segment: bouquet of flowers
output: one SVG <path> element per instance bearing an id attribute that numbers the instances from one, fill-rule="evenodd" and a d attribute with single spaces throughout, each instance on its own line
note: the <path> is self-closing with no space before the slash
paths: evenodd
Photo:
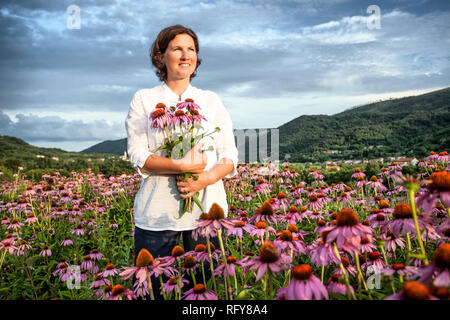
<path id="1" fill-rule="evenodd" d="M 157 148 L 154 152 L 161 150 L 165 150 L 168 158 L 175 159 L 180 159 L 202 139 L 208 136 L 212 138 L 212 133 L 220 131 L 220 127 L 216 127 L 212 132 L 205 133 L 200 121 L 208 121 L 200 113 L 200 106 L 195 103 L 193 99 L 188 98 L 184 102 L 180 102 L 175 106 L 166 107 L 164 103 L 158 103 L 150 114 L 151 124 L 152 128 L 163 130 L 165 139 L 165 143 Z M 199 198 L 199 191 L 191 198 L 187 198 L 182 200 L 182 214 L 179 218 L 187 212 L 192 212 L 193 208 L 192 200 L 204 213 L 204 209 Z M 188 172 L 183 174 L 184 181 L 190 178 L 197 180 L 198 176 Z M 212 146 L 205 150 L 201 150 L 201 152 L 215 150 Z"/>

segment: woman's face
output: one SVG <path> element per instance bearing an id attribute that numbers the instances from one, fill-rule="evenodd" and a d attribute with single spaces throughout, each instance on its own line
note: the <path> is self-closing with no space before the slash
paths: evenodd
<path id="1" fill-rule="evenodd" d="M 191 74 L 195 71 L 197 64 L 197 54 L 194 41 L 192 37 L 186 34 L 180 34 L 171 40 L 165 52 L 162 57 L 162 62 L 166 65 L 167 73 L 167 80 L 182 80 L 187 78 L 190 79 Z"/>

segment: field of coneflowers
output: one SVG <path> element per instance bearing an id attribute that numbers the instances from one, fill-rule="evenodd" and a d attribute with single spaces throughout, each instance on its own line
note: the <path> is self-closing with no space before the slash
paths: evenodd
<path id="1" fill-rule="evenodd" d="M 153 299 L 155 294 L 150 286 L 152 278 L 159 279 L 163 286 L 162 294 L 165 299 L 251 299 L 332 299 L 336 300 L 427 299 L 448 299 L 450 283 L 450 178 L 447 152 L 432 153 L 417 164 L 420 176 L 403 176 L 401 167 L 394 163 L 385 166 L 377 175 L 369 176 L 356 167 L 347 185 L 339 181 L 327 185 L 319 171 L 311 169 L 306 180 L 286 163 L 275 171 L 259 166 L 242 165 L 238 167 L 239 175 L 224 181 L 230 208 L 227 218 L 220 206 L 214 205 L 198 219 L 196 234 L 219 237 L 220 247 L 215 247 L 210 243 L 196 246 L 195 251 L 185 252 L 182 245 L 174 248 L 170 257 L 158 257 L 145 250 L 134 254 L 133 200 L 139 186 L 139 175 L 119 175 L 108 177 L 91 172 L 74 172 L 66 177 L 56 172 L 43 175 L 39 183 L 28 181 L 19 170 L 13 182 L 1 181 L 0 198 L 0 299 Z M 210 268 L 215 276 L 206 281 L 197 281 Z M 195 280 L 194 273 L 199 276 L 193 288 L 187 290 L 187 283 Z"/>

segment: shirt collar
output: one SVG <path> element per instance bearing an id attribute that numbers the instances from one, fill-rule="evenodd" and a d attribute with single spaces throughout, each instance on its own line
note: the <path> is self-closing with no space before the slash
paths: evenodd
<path id="1" fill-rule="evenodd" d="M 168 87 L 166 83 L 165 82 L 162 86 L 163 88 L 165 100 L 166 99 L 170 101 L 175 103 L 179 102 L 179 96 Z M 192 91 L 193 87 L 189 84 L 185 91 L 182 93 L 181 97 L 181 101 L 185 101 L 186 98 L 193 98 L 189 95 L 192 95 Z"/>

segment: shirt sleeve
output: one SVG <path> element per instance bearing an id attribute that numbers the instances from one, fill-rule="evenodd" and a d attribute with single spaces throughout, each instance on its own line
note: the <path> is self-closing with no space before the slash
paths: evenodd
<path id="1" fill-rule="evenodd" d="M 149 174 L 144 173 L 138 168 L 144 166 L 146 160 L 151 154 L 148 143 L 148 118 L 146 114 L 140 91 L 137 91 L 133 97 L 125 123 L 127 134 L 127 149 L 131 165 L 139 174 L 143 178 L 147 178 Z"/>
<path id="2" fill-rule="evenodd" d="M 218 155 L 218 163 L 221 159 L 226 158 L 232 160 L 234 166 L 233 171 L 225 176 L 227 178 L 231 178 L 237 174 L 238 156 L 238 151 L 236 147 L 233 129 L 232 121 L 227 110 L 218 96 L 216 94 L 216 102 L 217 110 L 215 120 L 215 126 L 220 128 L 220 131 L 216 134 L 215 143 Z"/>

